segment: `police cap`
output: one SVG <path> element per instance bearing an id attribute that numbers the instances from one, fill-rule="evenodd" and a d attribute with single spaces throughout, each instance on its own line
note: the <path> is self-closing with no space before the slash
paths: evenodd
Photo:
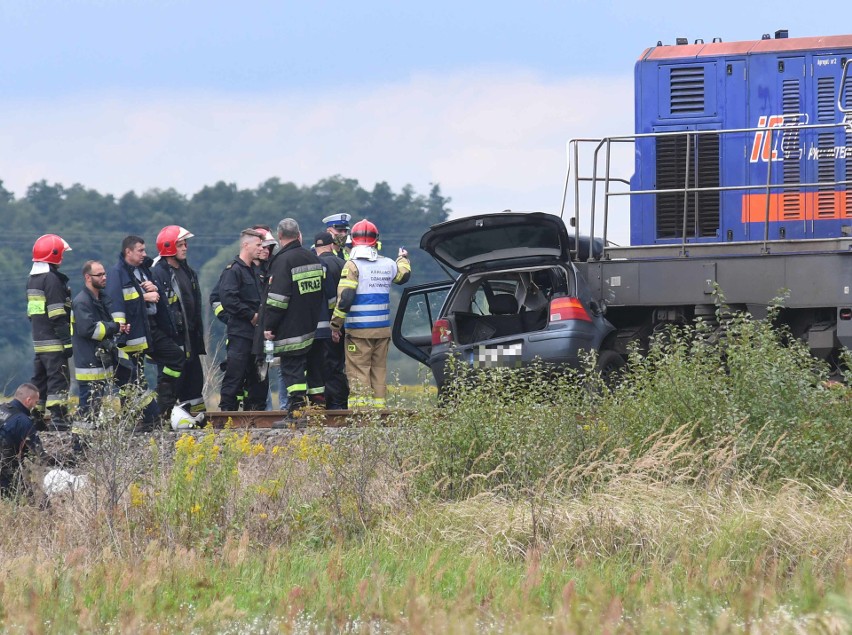
<path id="1" fill-rule="evenodd" d="M 351 215 L 344 212 L 329 215 L 322 219 L 322 222 L 328 227 L 333 227 L 337 229 L 349 229 L 349 224 L 351 219 Z"/>

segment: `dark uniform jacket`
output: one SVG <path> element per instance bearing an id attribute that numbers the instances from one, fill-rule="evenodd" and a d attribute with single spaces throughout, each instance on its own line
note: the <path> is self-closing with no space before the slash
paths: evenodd
<path id="1" fill-rule="evenodd" d="M 109 272 L 105 291 L 111 302 L 112 318 L 119 324 L 130 323 L 130 332 L 120 338 L 119 345 L 122 351 L 127 354 L 139 353 L 149 348 L 150 331 L 146 309 L 146 303 L 143 297 L 144 292 L 134 275 L 133 268 L 125 260 L 121 254 L 117 263 Z M 172 337 L 176 337 L 177 333 L 169 311 L 165 291 L 160 287 L 160 296 L 155 317 L 158 327 Z M 154 280 L 150 270 L 151 259 L 147 257 L 140 268 L 150 280 Z"/>
<path id="2" fill-rule="evenodd" d="M 215 317 L 219 319 L 223 323 L 227 325 L 229 319 L 229 315 L 224 309 L 221 302 L 221 296 L 219 286 L 219 281 L 217 281 L 209 296 L 209 302 Z"/>
<path id="3" fill-rule="evenodd" d="M 159 288 L 164 291 L 178 335 L 176 341 L 187 354 L 202 355 L 206 354 L 203 335 L 202 310 L 200 287 L 196 273 L 185 261 L 180 262 L 181 271 L 185 272 L 191 284 L 193 315 L 188 315 L 186 308 L 191 300 L 182 298 L 182 291 L 176 277 L 176 271 L 165 258 L 160 258 L 152 269 L 152 275 Z"/>
<path id="4" fill-rule="evenodd" d="M 70 356 L 72 346 L 70 328 L 71 294 L 68 284 L 68 277 L 61 273 L 55 265 L 50 265 L 47 272 L 29 276 L 27 290 L 27 315 L 31 321 L 34 349 L 36 353 L 66 353 Z"/>
<path id="5" fill-rule="evenodd" d="M 228 265 L 223 271 L 218 282 L 219 298 L 224 312 L 228 313 L 227 328 L 228 338 L 239 337 L 253 340 L 256 329 L 251 323 L 251 319 L 259 311 L 261 303 L 261 281 L 254 265 L 247 265 L 238 257 Z"/>
<path id="6" fill-rule="evenodd" d="M 223 323 L 227 325 L 229 319 L 229 315 L 224 309 L 221 302 L 221 295 L 218 280 L 209 296 L 209 302 L 215 316 Z M 255 272 L 259 278 L 261 293 L 262 294 L 265 287 L 267 275 L 268 261 L 261 261 L 261 267 L 255 266 Z"/>
<path id="7" fill-rule="evenodd" d="M 102 291 L 97 299 L 87 287 L 76 295 L 72 304 L 72 325 L 74 352 L 75 378 L 79 381 L 92 381 L 109 379 L 112 375 L 112 364 L 105 366 L 102 357 L 97 355 L 98 349 L 111 350 L 112 339 L 119 331 L 119 325 L 112 317 L 110 298 Z"/>
<path id="8" fill-rule="evenodd" d="M 264 305 L 263 330 L 273 332 L 275 354 L 296 355 L 307 353 L 313 343 L 322 306 L 327 303 L 323 295 L 323 268 L 316 254 L 306 249 L 296 240 L 283 247 L 270 261 L 268 291 Z"/>
<path id="9" fill-rule="evenodd" d="M 10 402 L 0 406 L 0 445 L 3 449 L 5 458 L 16 455 L 22 457 L 28 450 L 32 450 L 38 454 L 43 454 L 43 447 L 33 422 L 30 417 L 30 413 L 19 400 L 14 399 Z"/>
<path id="10" fill-rule="evenodd" d="M 324 272 L 323 287 L 324 302 L 321 308 L 315 339 L 331 339 L 330 319 L 332 312 L 336 306 L 337 288 L 345 260 L 333 252 L 325 252 L 319 255 Z"/>

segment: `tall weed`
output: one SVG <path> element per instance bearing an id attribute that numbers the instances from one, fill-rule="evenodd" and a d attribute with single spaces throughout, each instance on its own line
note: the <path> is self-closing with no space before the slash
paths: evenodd
<path id="1" fill-rule="evenodd" d="M 584 453 L 593 450 L 598 457 L 622 448 L 639 457 L 661 437 L 686 428 L 700 450 L 732 445 L 734 470 L 766 479 L 812 478 L 839 485 L 848 482 L 852 461 L 852 429 L 849 412 L 852 393 L 847 385 L 830 382 L 828 365 L 810 355 L 806 345 L 771 324 L 773 312 L 767 320 L 755 321 L 749 315 L 718 309 L 718 322 L 669 327 L 655 335 L 647 353 L 631 352 L 627 366 L 614 385 L 608 385 L 594 372 L 595 355 L 590 355 L 583 369 L 558 372 L 542 365 L 524 369 L 474 370 L 463 364 L 449 370 L 453 380 L 442 394 L 442 404 L 433 416 L 420 417 L 408 430 L 409 453 L 422 459 L 423 470 L 416 482 L 420 490 L 459 499 L 501 486 L 522 493 L 553 472 L 575 464 Z"/>

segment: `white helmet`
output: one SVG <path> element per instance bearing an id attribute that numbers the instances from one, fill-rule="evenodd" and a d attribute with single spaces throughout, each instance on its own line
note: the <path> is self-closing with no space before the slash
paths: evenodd
<path id="1" fill-rule="evenodd" d="M 171 426 L 174 431 L 192 429 L 200 424 L 204 414 L 202 413 L 195 417 L 190 414 L 186 408 L 189 406 L 189 401 L 174 405 L 170 418 Z"/>

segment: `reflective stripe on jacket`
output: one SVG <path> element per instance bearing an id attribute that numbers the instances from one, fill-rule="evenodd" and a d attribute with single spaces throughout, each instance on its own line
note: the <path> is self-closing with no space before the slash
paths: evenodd
<path id="1" fill-rule="evenodd" d="M 34 349 L 36 353 L 62 352 L 72 347 L 70 328 L 71 295 L 67 277 L 59 271 L 55 265 L 50 265 L 47 272 L 30 275 L 27 285 L 27 314 L 31 322 Z"/>
<path id="2" fill-rule="evenodd" d="M 261 284 L 258 270 L 254 265 L 245 263 L 238 257 L 224 268 L 221 274 L 217 285 L 222 308 L 228 314 L 227 325 L 227 338 L 240 337 L 253 340 L 256 328 L 250 324 L 254 315 L 259 312 L 261 301 Z"/>
<path id="3" fill-rule="evenodd" d="M 76 379 L 84 381 L 106 380 L 112 377 L 113 366 L 104 367 L 103 363 L 97 355 L 98 348 L 118 332 L 119 326 L 112 316 L 110 309 L 110 298 L 101 291 L 99 299 L 95 297 L 87 287 L 75 296 L 72 305 L 72 339 L 74 346 L 74 371 Z"/>
<path id="4" fill-rule="evenodd" d="M 104 291 L 110 299 L 113 320 L 119 324 L 130 323 L 130 332 L 124 337 L 120 338 L 119 345 L 124 354 L 132 354 L 144 351 L 149 347 L 149 326 L 143 290 L 133 274 L 133 268 L 124 259 L 123 255 L 120 255 L 117 263 L 108 272 L 106 289 Z M 160 288 L 160 296 L 155 317 L 158 326 L 173 337 L 176 332 L 168 308 L 165 292 Z M 151 258 L 146 258 L 144 263 L 139 267 L 149 279 L 154 281 L 150 271 Z"/>
<path id="5" fill-rule="evenodd" d="M 300 241 L 296 240 L 289 243 L 274 255 L 269 265 L 269 283 L 263 310 L 263 330 L 273 332 L 274 353 L 286 355 L 297 355 L 306 352 L 313 344 L 322 306 L 328 301 L 323 297 L 323 267 L 315 253 L 302 247 Z"/>
<path id="6" fill-rule="evenodd" d="M 182 324 L 183 328 L 178 330 L 176 341 L 187 354 L 203 355 L 207 353 L 204 344 L 200 286 L 195 272 L 184 260 L 180 266 L 187 274 L 191 282 L 195 303 L 195 316 L 189 316 L 186 312 L 186 302 L 182 299 L 180 286 L 176 278 L 174 267 L 164 258 L 160 258 L 152 269 L 152 274 L 158 286 L 165 292 L 168 305 L 172 314 L 172 319 L 176 325 Z M 198 325 L 193 329 L 187 326 L 192 324 Z"/>

